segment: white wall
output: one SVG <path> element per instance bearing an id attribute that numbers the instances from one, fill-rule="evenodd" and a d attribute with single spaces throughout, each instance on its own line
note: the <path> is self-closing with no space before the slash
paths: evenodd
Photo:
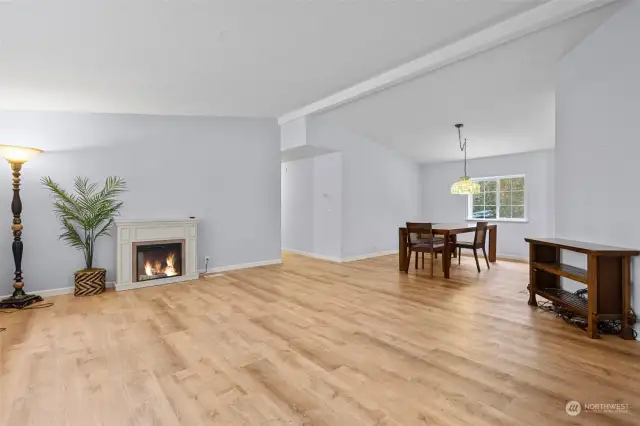
<path id="1" fill-rule="evenodd" d="M 295 251 L 312 252 L 314 243 L 313 220 L 314 197 L 313 190 L 313 158 L 309 158 L 283 163 L 281 167 L 281 212 L 282 248 Z"/>
<path id="2" fill-rule="evenodd" d="M 640 35 L 640 1 L 623 3 L 620 10 L 565 57 L 560 64 L 556 97 L 556 228 L 557 236 L 618 246 L 640 249 L 640 227 L 637 222 L 640 203 L 637 187 L 640 153 L 640 144 L 638 140 L 638 115 L 640 111 L 640 57 L 637 46 Z M 634 285 L 634 308 L 640 311 L 640 290 Z M 640 273 L 640 262 L 635 259 L 632 278 L 635 283 Z M 581 266 L 585 260 L 573 257 L 564 261 Z"/>
<path id="3" fill-rule="evenodd" d="M 526 236 L 549 237 L 553 236 L 553 150 L 546 150 L 515 155 L 492 157 L 468 161 L 468 174 L 472 177 L 485 177 L 520 174 L 525 174 L 526 200 L 528 211 L 528 222 L 520 223 L 498 222 L 498 256 L 528 259 L 528 247 L 524 240 Z M 457 162 L 426 164 L 421 167 L 422 199 L 421 220 L 428 222 L 462 223 L 466 222 L 468 196 L 452 195 L 450 191 L 451 184 L 458 180 L 463 173 L 463 161 Z"/>
<path id="4" fill-rule="evenodd" d="M 338 152 L 314 157 L 313 180 L 313 190 L 314 220 L 313 224 L 314 246 L 313 253 L 329 258 L 342 259 L 342 244 L 341 240 L 342 234 L 343 196 L 343 174 L 342 153 Z"/>
<path id="5" fill-rule="evenodd" d="M 338 151 L 342 154 L 343 170 L 342 200 L 342 258 L 346 259 L 398 249 L 397 228 L 407 221 L 417 218 L 420 205 L 419 168 L 416 163 L 362 136 L 351 133 L 328 122 L 321 115 L 307 120 L 307 141 L 312 145 Z"/>
<path id="6" fill-rule="evenodd" d="M 342 200 L 342 159 L 340 153 L 332 153 L 309 158 L 282 163 L 282 247 L 286 249 L 301 252 L 334 260 L 341 260 Z"/>
<path id="7" fill-rule="evenodd" d="M 281 151 L 284 151 L 304 146 L 306 143 L 306 117 L 302 117 L 288 122 L 280 126 L 280 147 Z"/>
<path id="8" fill-rule="evenodd" d="M 65 187 L 70 189 L 75 175 L 86 175 L 92 180 L 101 181 L 108 175 L 118 175 L 127 181 L 130 191 L 124 195 L 123 217 L 148 218 L 184 218 L 195 215 L 199 220 L 198 268 L 204 268 L 204 255 L 211 256 L 210 268 L 276 259 L 280 259 L 280 168 L 279 130 L 275 119 L 231 119 L 59 113 L 18 113 L 0 112 L 0 139 L 3 143 L 39 146 L 49 150 L 24 166 L 22 195 L 25 251 L 23 266 L 27 290 L 55 289 L 72 285 L 74 271 L 83 267 L 82 254 L 58 240 L 59 225 L 52 212 L 49 195 L 39 182 L 41 176 L 48 175 Z M 11 293 L 13 265 L 11 250 L 10 167 L 1 164 L 0 184 L 0 223 L 7 227 L 0 235 L 0 295 Z M 108 269 L 108 279 L 113 280 L 115 268 L 115 243 L 113 238 L 104 238 L 99 243 L 95 265 Z M 62 146 L 75 147 L 83 145 L 90 148 L 55 151 L 50 150 Z"/>

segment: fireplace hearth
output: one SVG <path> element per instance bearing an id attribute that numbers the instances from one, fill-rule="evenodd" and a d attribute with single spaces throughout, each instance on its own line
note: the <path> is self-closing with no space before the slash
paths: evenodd
<path id="1" fill-rule="evenodd" d="M 132 268 L 134 276 L 132 277 L 134 282 L 146 281 L 183 275 L 183 266 L 184 240 L 138 242 L 133 244 L 134 248 L 134 254 L 133 259 L 135 263 Z"/>

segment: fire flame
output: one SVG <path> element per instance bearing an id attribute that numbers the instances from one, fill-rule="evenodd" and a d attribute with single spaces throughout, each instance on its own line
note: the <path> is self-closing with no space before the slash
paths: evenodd
<path id="1" fill-rule="evenodd" d="M 167 276 L 173 276 L 177 275 L 177 273 L 174 266 L 175 258 L 175 253 L 171 252 L 167 257 L 166 260 L 167 266 L 164 271 Z"/>
<path id="2" fill-rule="evenodd" d="M 154 275 L 153 270 L 151 264 L 149 260 L 148 259 L 145 263 L 144 267 L 145 271 L 145 274 L 148 276 Z"/>
<path id="3" fill-rule="evenodd" d="M 176 254 L 174 252 L 170 252 L 167 256 L 165 261 L 167 266 L 163 269 L 161 261 L 155 261 L 152 266 L 151 261 L 146 260 L 144 267 L 145 273 L 148 276 L 158 275 L 163 274 L 167 276 L 167 277 L 176 276 L 177 272 L 174 265 L 175 263 Z"/>

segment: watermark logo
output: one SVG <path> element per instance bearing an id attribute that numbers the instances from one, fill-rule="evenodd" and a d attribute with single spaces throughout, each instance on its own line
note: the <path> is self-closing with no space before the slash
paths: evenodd
<path id="1" fill-rule="evenodd" d="M 583 408 L 585 412 L 590 413 L 628 413 L 630 406 L 629 404 L 615 403 L 592 403 L 590 404 L 584 404 Z"/>
<path id="2" fill-rule="evenodd" d="M 565 409 L 567 414 L 571 416 L 576 416 L 580 414 L 582 410 L 582 406 L 581 405 L 578 401 L 569 401 L 566 405 Z"/>
<path id="3" fill-rule="evenodd" d="M 577 401 L 573 400 L 568 402 L 565 407 L 566 413 L 571 416 L 576 416 L 583 412 L 586 413 L 628 413 L 630 408 L 630 404 L 616 403 L 588 403 L 582 404 Z"/>

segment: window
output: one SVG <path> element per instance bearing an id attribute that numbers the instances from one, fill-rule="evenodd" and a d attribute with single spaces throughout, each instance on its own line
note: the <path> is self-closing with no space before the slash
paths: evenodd
<path id="1" fill-rule="evenodd" d="M 481 219 L 487 219 L 511 221 L 526 221 L 525 184 L 525 175 L 519 175 L 517 176 L 508 176 L 485 178 L 477 178 L 471 179 L 480 183 L 480 193 L 469 196 L 468 209 L 468 219 L 472 220 Z"/>

